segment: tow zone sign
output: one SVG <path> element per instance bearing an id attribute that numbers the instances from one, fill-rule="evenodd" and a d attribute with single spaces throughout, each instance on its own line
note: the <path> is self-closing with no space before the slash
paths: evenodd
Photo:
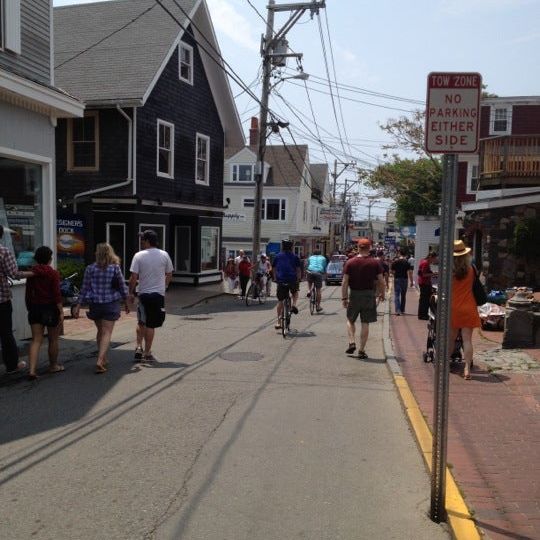
<path id="1" fill-rule="evenodd" d="M 433 72 L 428 75 L 425 144 L 427 153 L 476 153 L 478 148 L 480 105 L 480 100 L 482 88 L 482 79 L 480 73 L 455 73 Z"/>

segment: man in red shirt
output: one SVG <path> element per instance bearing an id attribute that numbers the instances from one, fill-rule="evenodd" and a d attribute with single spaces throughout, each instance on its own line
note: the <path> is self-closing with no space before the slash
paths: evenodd
<path id="1" fill-rule="evenodd" d="M 429 303 L 432 292 L 432 282 L 431 278 L 436 275 L 431 269 L 431 264 L 438 264 L 437 253 L 431 251 L 426 258 L 421 260 L 419 264 L 417 281 L 420 291 L 420 296 L 418 308 L 418 319 L 423 320 L 428 320 Z"/>
<path id="2" fill-rule="evenodd" d="M 355 323 L 360 314 L 361 324 L 360 344 L 358 358 L 366 359 L 365 347 L 369 336 L 369 324 L 377 321 L 376 299 L 385 300 L 385 282 L 383 276 L 383 271 L 380 261 L 370 256 L 371 240 L 362 237 L 358 242 L 358 255 L 348 260 L 344 266 L 342 286 L 342 299 L 343 305 L 347 310 L 347 325 L 349 344 L 345 354 L 351 354 L 356 350 Z"/>

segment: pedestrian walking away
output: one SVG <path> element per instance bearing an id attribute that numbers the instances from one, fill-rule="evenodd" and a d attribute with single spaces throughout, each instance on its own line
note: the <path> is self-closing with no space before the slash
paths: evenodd
<path id="1" fill-rule="evenodd" d="M 406 296 L 408 284 L 412 287 L 412 269 L 406 257 L 406 252 L 404 249 L 400 249 L 398 258 L 392 262 L 391 269 L 394 279 L 394 304 L 396 317 L 405 313 L 406 301 Z"/>
<path id="2" fill-rule="evenodd" d="M 111 245 L 107 243 L 98 243 L 95 254 L 96 261 L 86 268 L 80 293 L 78 303 L 75 307 L 74 314 L 75 318 L 79 317 L 81 304 L 86 304 L 90 307 L 87 315 L 89 319 L 93 320 L 97 330 L 96 338 L 98 353 L 95 370 L 97 374 L 105 373 L 108 368 L 108 361 L 107 356 L 115 323 L 120 318 L 121 308 L 120 302 L 124 301 L 126 314 L 130 312 L 127 299 L 128 291 L 125 280 L 119 265 L 120 261 Z"/>
<path id="3" fill-rule="evenodd" d="M 155 358 L 151 350 L 155 334 L 155 329 L 163 325 L 165 318 L 165 293 L 172 278 L 173 264 L 167 252 L 158 248 L 158 238 L 156 232 L 152 230 L 146 230 L 140 234 L 142 250 L 135 254 L 130 267 L 129 292 L 129 300 L 131 304 L 134 300 L 134 296 L 137 287 L 138 299 L 137 317 L 138 321 L 136 335 L 137 342 L 134 359 L 138 362 L 154 362 Z"/>
<path id="4" fill-rule="evenodd" d="M 9 279 L 15 279 L 23 277 L 27 277 L 32 274 L 18 271 L 16 260 L 12 252 L 5 246 L 0 244 L 0 343 L 2 350 L 2 360 L 5 365 L 7 373 L 15 373 L 23 370 L 26 366 L 25 362 L 19 360 L 18 349 L 13 333 L 12 306 L 10 284 Z M 0 224 L 0 240 L 2 240 L 4 233 L 4 227 Z"/>
<path id="5" fill-rule="evenodd" d="M 451 324 L 452 330 L 450 338 L 450 350 L 452 350 L 459 331 L 461 329 L 463 352 L 465 364 L 463 375 L 466 380 L 471 380 L 471 367 L 473 356 L 472 336 L 474 329 L 480 327 L 481 323 L 473 290 L 473 285 L 476 273 L 471 264 L 470 248 L 465 246 L 462 240 L 454 241 L 451 316 Z"/>
<path id="6" fill-rule="evenodd" d="M 58 363 L 59 347 L 59 337 L 63 319 L 63 306 L 60 288 L 60 273 L 51 267 L 53 252 L 48 246 L 41 246 L 35 251 L 34 258 L 36 264 L 31 268 L 32 276 L 27 279 L 25 294 L 25 301 L 28 312 L 28 322 L 31 328 L 32 336 L 29 352 L 29 370 L 28 379 L 33 380 L 37 379 L 37 367 L 40 349 L 44 336 L 45 327 L 47 328 L 49 373 L 58 373 L 64 371 L 64 366 Z"/>
<path id="7" fill-rule="evenodd" d="M 432 292 L 432 278 L 438 275 L 432 271 L 431 264 L 438 264 L 437 252 L 430 252 L 427 257 L 421 260 L 418 267 L 417 283 L 420 290 L 420 295 L 418 309 L 418 319 L 423 320 L 429 320 L 429 303 Z"/>
<path id="8" fill-rule="evenodd" d="M 239 273 L 240 287 L 241 291 L 240 292 L 240 298 L 244 299 L 246 295 L 246 291 L 247 285 L 251 276 L 252 265 L 249 260 L 249 258 L 244 254 L 243 257 L 239 264 Z"/>
<path id="9" fill-rule="evenodd" d="M 386 286 L 381 265 L 377 259 L 370 256 L 371 241 L 365 237 L 358 240 L 358 254 L 347 261 L 343 269 L 342 298 L 343 305 L 347 310 L 347 327 L 349 342 L 345 354 L 352 354 L 356 349 L 356 320 L 360 315 L 361 324 L 360 343 L 358 357 L 362 359 L 368 358 L 365 350 L 369 334 L 369 324 L 377 321 L 377 298 L 382 302 L 385 297 L 385 290 Z"/>
<path id="10" fill-rule="evenodd" d="M 282 241 L 282 251 L 274 258 L 272 272 L 277 285 L 277 291 L 276 295 L 278 300 L 277 307 L 277 323 L 275 327 L 276 330 L 281 329 L 281 318 L 283 311 L 283 301 L 289 294 L 292 295 L 292 301 L 291 312 L 297 315 L 298 311 L 297 305 L 299 285 L 302 273 L 302 267 L 299 257 L 292 252 L 293 245 L 291 241 Z"/>
<path id="11" fill-rule="evenodd" d="M 235 262 L 234 258 L 230 257 L 228 260 L 224 270 L 224 275 L 228 285 L 229 293 L 233 293 L 237 286 L 238 280 L 238 271 Z"/>
<path id="12" fill-rule="evenodd" d="M 314 285 L 316 292 L 316 311 L 318 312 L 322 311 L 321 303 L 322 295 L 322 286 L 327 266 L 327 259 L 321 254 L 320 250 L 316 250 L 307 260 L 307 280 L 310 288 L 310 292 L 308 292 L 308 297 L 310 296 L 312 284 Z"/>

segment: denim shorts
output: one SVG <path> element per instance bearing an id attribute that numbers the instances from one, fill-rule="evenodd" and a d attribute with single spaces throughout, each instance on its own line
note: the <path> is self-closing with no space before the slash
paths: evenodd
<path id="1" fill-rule="evenodd" d="M 90 303 L 89 307 L 89 311 L 87 313 L 88 318 L 95 321 L 98 320 L 117 321 L 120 317 L 121 312 L 120 301 L 112 301 L 114 302 L 102 303 Z"/>

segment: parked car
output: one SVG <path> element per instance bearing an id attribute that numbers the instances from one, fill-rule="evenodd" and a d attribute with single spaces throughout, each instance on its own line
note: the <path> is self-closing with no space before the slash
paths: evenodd
<path id="1" fill-rule="evenodd" d="M 326 271 L 326 285 L 341 285 L 343 277 L 343 273 L 344 261 L 337 260 L 333 260 L 328 263 Z"/>

